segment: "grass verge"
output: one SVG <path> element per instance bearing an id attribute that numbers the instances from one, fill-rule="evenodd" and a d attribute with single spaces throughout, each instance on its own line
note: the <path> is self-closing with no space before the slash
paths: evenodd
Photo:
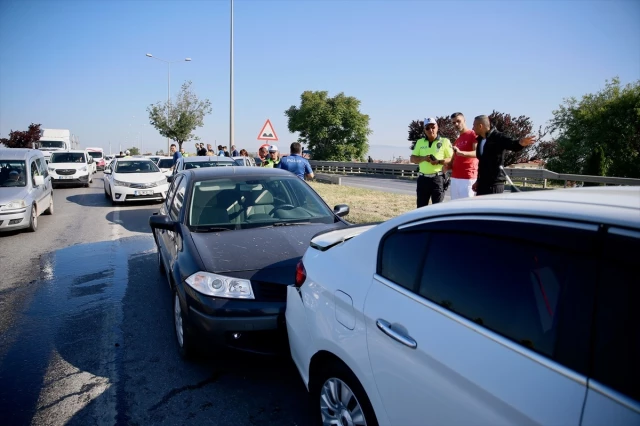
<path id="1" fill-rule="evenodd" d="M 337 204 L 348 204 L 350 208 L 350 214 L 345 218 L 350 222 L 358 224 L 363 223 L 384 221 L 416 208 L 416 200 L 415 196 L 404 195 L 338 185 L 320 183 L 311 181 L 309 184 L 325 201 L 332 208 Z"/>

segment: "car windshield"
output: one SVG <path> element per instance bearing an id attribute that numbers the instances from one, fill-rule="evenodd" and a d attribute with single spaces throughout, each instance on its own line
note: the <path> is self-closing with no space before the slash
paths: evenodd
<path id="1" fill-rule="evenodd" d="M 103 158 L 103 156 L 102 152 L 96 151 L 89 151 L 89 155 L 91 155 L 94 159 L 98 159 Z"/>
<path id="2" fill-rule="evenodd" d="M 64 152 L 52 153 L 49 163 L 85 163 L 86 161 L 83 153 Z"/>
<path id="3" fill-rule="evenodd" d="M 216 167 L 233 166 L 236 164 L 231 161 L 199 161 L 197 162 L 185 162 L 185 169 L 195 169 L 199 168 Z"/>
<path id="4" fill-rule="evenodd" d="M 195 182 L 188 212 L 189 225 L 193 231 L 205 231 L 223 228 L 230 229 L 244 229 L 271 226 L 317 223 L 333 223 L 339 220 L 319 196 L 302 180 L 294 176 L 277 176 L 257 179 L 241 177 L 222 178 Z"/>
<path id="5" fill-rule="evenodd" d="M 26 168 L 25 161 L 11 160 L 0 160 L 0 187 L 26 187 Z"/>
<path id="6" fill-rule="evenodd" d="M 165 159 L 160 159 L 157 164 L 158 166 L 158 167 L 167 169 L 172 167 L 173 165 L 173 160 L 172 158 L 169 158 Z"/>
<path id="7" fill-rule="evenodd" d="M 151 161 L 147 160 L 119 160 L 116 165 L 115 173 L 154 173 L 160 171 L 156 165 L 156 164 Z"/>
<path id="8" fill-rule="evenodd" d="M 42 140 L 38 142 L 41 148 L 64 148 L 64 142 L 60 141 L 42 141 Z"/>

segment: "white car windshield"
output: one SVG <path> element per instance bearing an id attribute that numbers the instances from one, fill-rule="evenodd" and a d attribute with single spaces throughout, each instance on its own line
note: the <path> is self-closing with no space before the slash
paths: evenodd
<path id="1" fill-rule="evenodd" d="M 212 167 L 228 166 L 232 166 L 237 165 L 231 161 L 198 161 L 196 162 L 185 162 L 185 169 L 192 169 Z"/>
<path id="2" fill-rule="evenodd" d="M 0 160 L 0 187 L 26 187 L 26 168 L 25 161 L 11 160 Z"/>
<path id="3" fill-rule="evenodd" d="M 102 152 L 94 151 L 89 151 L 89 155 L 90 155 L 95 159 L 99 159 L 103 157 L 103 156 Z"/>
<path id="4" fill-rule="evenodd" d="M 116 165 L 115 173 L 153 173 L 160 172 L 156 164 L 151 161 L 147 160 L 119 160 Z"/>
<path id="5" fill-rule="evenodd" d="M 85 157 L 83 153 L 64 152 L 52 153 L 49 163 L 85 163 L 86 161 Z"/>
<path id="6" fill-rule="evenodd" d="M 60 141 L 40 141 L 38 142 L 41 148 L 64 148 L 64 142 Z"/>

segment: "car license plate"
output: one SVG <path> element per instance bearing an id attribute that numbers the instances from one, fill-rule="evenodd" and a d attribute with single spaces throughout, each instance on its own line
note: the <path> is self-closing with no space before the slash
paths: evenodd
<path id="1" fill-rule="evenodd" d="M 141 191 L 136 191 L 135 190 L 134 195 L 138 196 L 139 195 L 151 195 L 153 194 L 153 190 L 139 190 Z"/>
<path id="2" fill-rule="evenodd" d="M 59 179 L 73 179 L 73 176 L 59 176 Z"/>

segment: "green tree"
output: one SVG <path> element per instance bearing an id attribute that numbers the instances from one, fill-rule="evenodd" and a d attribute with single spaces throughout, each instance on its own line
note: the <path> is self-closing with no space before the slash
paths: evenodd
<path id="1" fill-rule="evenodd" d="M 130 151 L 130 155 L 140 155 L 140 151 L 139 148 L 135 147 L 132 147 L 128 149 Z"/>
<path id="2" fill-rule="evenodd" d="M 328 161 L 350 161 L 356 159 L 362 161 L 369 148 L 368 137 L 372 132 L 369 127 L 369 116 L 359 111 L 360 102 L 356 97 L 345 96 L 342 92 L 333 97 L 329 97 L 327 91 L 306 91 L 302 93 L 300 107 L 292 106 L 284 112 L 288 119 L 288 128 L 290 132 L 299 132 L 298 141 L 312 151 L 314 159 Z"/>
<path id="3" fill-rule="evenodd" d="M 11 130 L 9 134 L 9 138 L 1 138 L 0 143 L 4 144 L 7 148 L 31 148 L 40 140 L 41 134 L 40 124 L 33 123 L 29 125 L 28 130 L 24 131 L 17 131 Z"/>
<path id="4" fill-rule="evenodd" d="M 204 117 L 212 112 L 211 102 L 207 99 L 200 101 L 191 88 L 192 81 L 188 81 L 183 84 L 177 97 L 175 103 L 164 102 L 160 102 L 151 105 L 146 109 L 149 113 L 150 124 L 154 126 L 162 136 L 167 137 L 179 144 L 178 149 L 181 149 L 183 143 L 197 138 L 192 132 L 197 128 L 203 126 Z"/>
<path id="5" fill-rule="evenodd" d="M 554 111 L 550 126 L 551 130 L 556 133 L 556 145 L 554 151 L 547 164 L 547 168 L 557 172 L 585 174 L 593 174 L 634 178 L 640 178 L 640 80 L 622 87 L 618 78 L 605 82 L 605 88 L 597 93 L 584 95 L 579 101 L 575 98 L 565 99 L 558 109 Z"/>

